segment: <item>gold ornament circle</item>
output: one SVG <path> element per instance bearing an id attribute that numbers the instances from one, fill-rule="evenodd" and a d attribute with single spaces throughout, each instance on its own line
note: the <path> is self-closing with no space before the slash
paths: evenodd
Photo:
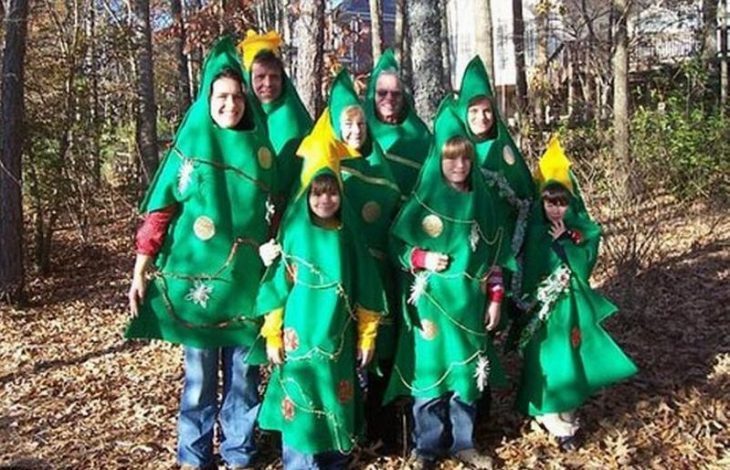
<path id="1" fill-rule="evenodd" d="M 422 227 L 425 233 L 431 237 L 434 238 L 438 237 L 443 231 L 443 221 L 437 216 L 432 214 L 425 217 L 422 221 Z"/>
<path id="2" fill-rule="evenodd" d="M 267 147 L 263 146 L 258 149 L 257 156 L 259 164 L 263 169 L 269 169 L 272 164 L 272 155 L 270 150 Z"/>
<path id="3" fill-rule="evenodd" d="M 421 325 L 422 327 L 420 331 L 422 338 L 429 341 L 434 339 L 438 333 L 438 329 L 437 325 L 433 322 L 428 320 L 422 320 Z"/>
<path id="4" fill-rule="evenodd" d="M 506 144 L 503 148 L 503 158 L 506 163 L 511 166 L 515 163 L 516 159 L 513 151 L 511 147 L 507 145 Z"/>
<path id="5" fill-rule="evenodd" d="M 381 212 L 381 208 L 377 201 L 369 201 L 363 205 L 361 212 L 362 218 L 368 223 L 372 223 L 379 219 Z"/>
<path id="6" fill-rule="evenodd" d="M 205 216 L 199 216 L 195 221 L 193 226 L 193 230 L 197 238 L 203 241 L 206 241 L 212 238 L 215 234 L 215 224 L 209 217 Z"/>

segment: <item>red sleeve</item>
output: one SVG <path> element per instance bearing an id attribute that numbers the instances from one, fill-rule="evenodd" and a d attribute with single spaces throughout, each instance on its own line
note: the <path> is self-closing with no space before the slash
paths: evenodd
<path id="1" fill-rule="evenodd" d="M 136 250 L 138 254 L 154 256 L 158 253 L 164 241 L 168 226 L 176 210 L 176 205 L 174 204 L 158 211 L 149 212 L 144 215 L 136 234 Z"/>
<path id="2" fill-rule="evenodd" d="M 410 260 L 412 269 L 425 269 L 425 264 L 427 251 L 417 247 L 414 247 L 411 252 Z"/>
<path id="3" fill-rule="evenodd" d="M 503 277 L 501 269 L 498 267 L 489 274 L 487 281 L 489 298 L 490 302 L 500 303 L 503 299 L 505 291 L 503 284 Z"/>
<path id="4" fill-rule="evenodd" d="M 583 241 L 583 236 L 581 232 L 577 230 L 568 230 L 568 234 L 574 244 L 581 244 Z"/>

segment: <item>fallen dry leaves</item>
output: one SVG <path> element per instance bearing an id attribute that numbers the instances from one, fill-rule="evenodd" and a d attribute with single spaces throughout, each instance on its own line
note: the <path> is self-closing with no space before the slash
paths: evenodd
<path id="1" fill-rule="evenodd" d="M 597 394 L 581 411 L 586 443 L 576 453 L 561 453 L 553 440 L 532 423 L 512 411 L 513 390 L 495 392 L 490 420 L 478 423 L 477 447 L 496 456 L 504 469 L 661 469 L 730 468 L 730 287 L 730 223 L 722 213 L 696 207 L 689 211 L 669 211 L 661 226 L 662 255 L 634 279 L 620 278 L 605 265 L 594 281 L 623 308 L 621 312 L 607 321 L 607 328 L 642 369 L 638 377 Z M 0 306 L 0 464 L 13 468 L 175 468 L 176 413 L 181 381 L 181 354 L 177 347 L 161 343 L 125 342 L 121 336 L 126 322 L 126 292 L 133 259 L 128 220 L 115 220 L 95 227 L 93 244 L 82 246 L 70 231 L 58 234 L 51 276 L 29 281 L 30 305 L 20 311 Z M 378 458 L 364 451 L 357 458 L 356 468 L 402 469 L 404 459 L 395 455 Z M 262 437 L 262 468 L 280 469 L 273 440 Z M 629 282 L 636 293 L 630 303 L 622 297 Z M 456 469 L 464 467 L 447 460 L 439 468 Z M 518 361 L 508 357 L 507 368 L 515 373 Z"/>

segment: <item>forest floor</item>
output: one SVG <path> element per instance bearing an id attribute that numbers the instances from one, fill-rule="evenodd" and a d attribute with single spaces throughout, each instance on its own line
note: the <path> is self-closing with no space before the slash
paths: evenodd
<path id="1" fill-rule="evenodd" d="M 597 273 L 593 282 L 622 308 L 604 326 L 640 367 L 639 375 L 596 395 L 580 411 L 585 442 L 576 452 L 560 453 L 555 442 L 538 427 L 512 410 L 514 388 L 494 393 L 491 419 L 478 423 L 477 447 L 496 457 L 500 468 L 599 469 L 611 468 L 662 469 L 730 468 L 730 221 L 726 212 L 699 207 L 675 209 L 669 202 L 659 224 L 656 258 L 633 277 L 619 276 L 608 266 Z M 22 309 L 0 308 L 0 468 L 145 469 L 175 468 L 176 416 L 182 378 L 180 348 L 159 342 L 128 342 L 121 337 L 127 320 L 126 298 L 133 257 L 132 227 L 129 218 L 107 218 L 94 227 L 92 243 L 82 243 L 73 230 L 61 230 L 56 235 L 50 276 L 31 278 L 27 285 L 29 305 Z M 367 451 L 357 454 L 353 468 L 402 469 L 404 460 L 398 455 L 377 458 Z M 271 438 L 263 438 L 260 468 L 281 469 Z M 515 378 L 518 361 L 509 357 L 505 362 Z M 440 469 L 464 468 L 452 461 L 443 461 Z"/>

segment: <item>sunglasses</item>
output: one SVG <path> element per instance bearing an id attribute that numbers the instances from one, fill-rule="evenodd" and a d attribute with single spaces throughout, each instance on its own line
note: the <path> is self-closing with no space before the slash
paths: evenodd
<path id="1" fill-rule="evenodd" d="M 382 90 L 376 90 L 376 93 L 378 97 L 383 98 L 389 95 L 394 98 L 399 98 L 402 94 L 402 92 L 398 90 L 384 90 L 380 89 Z"/>

